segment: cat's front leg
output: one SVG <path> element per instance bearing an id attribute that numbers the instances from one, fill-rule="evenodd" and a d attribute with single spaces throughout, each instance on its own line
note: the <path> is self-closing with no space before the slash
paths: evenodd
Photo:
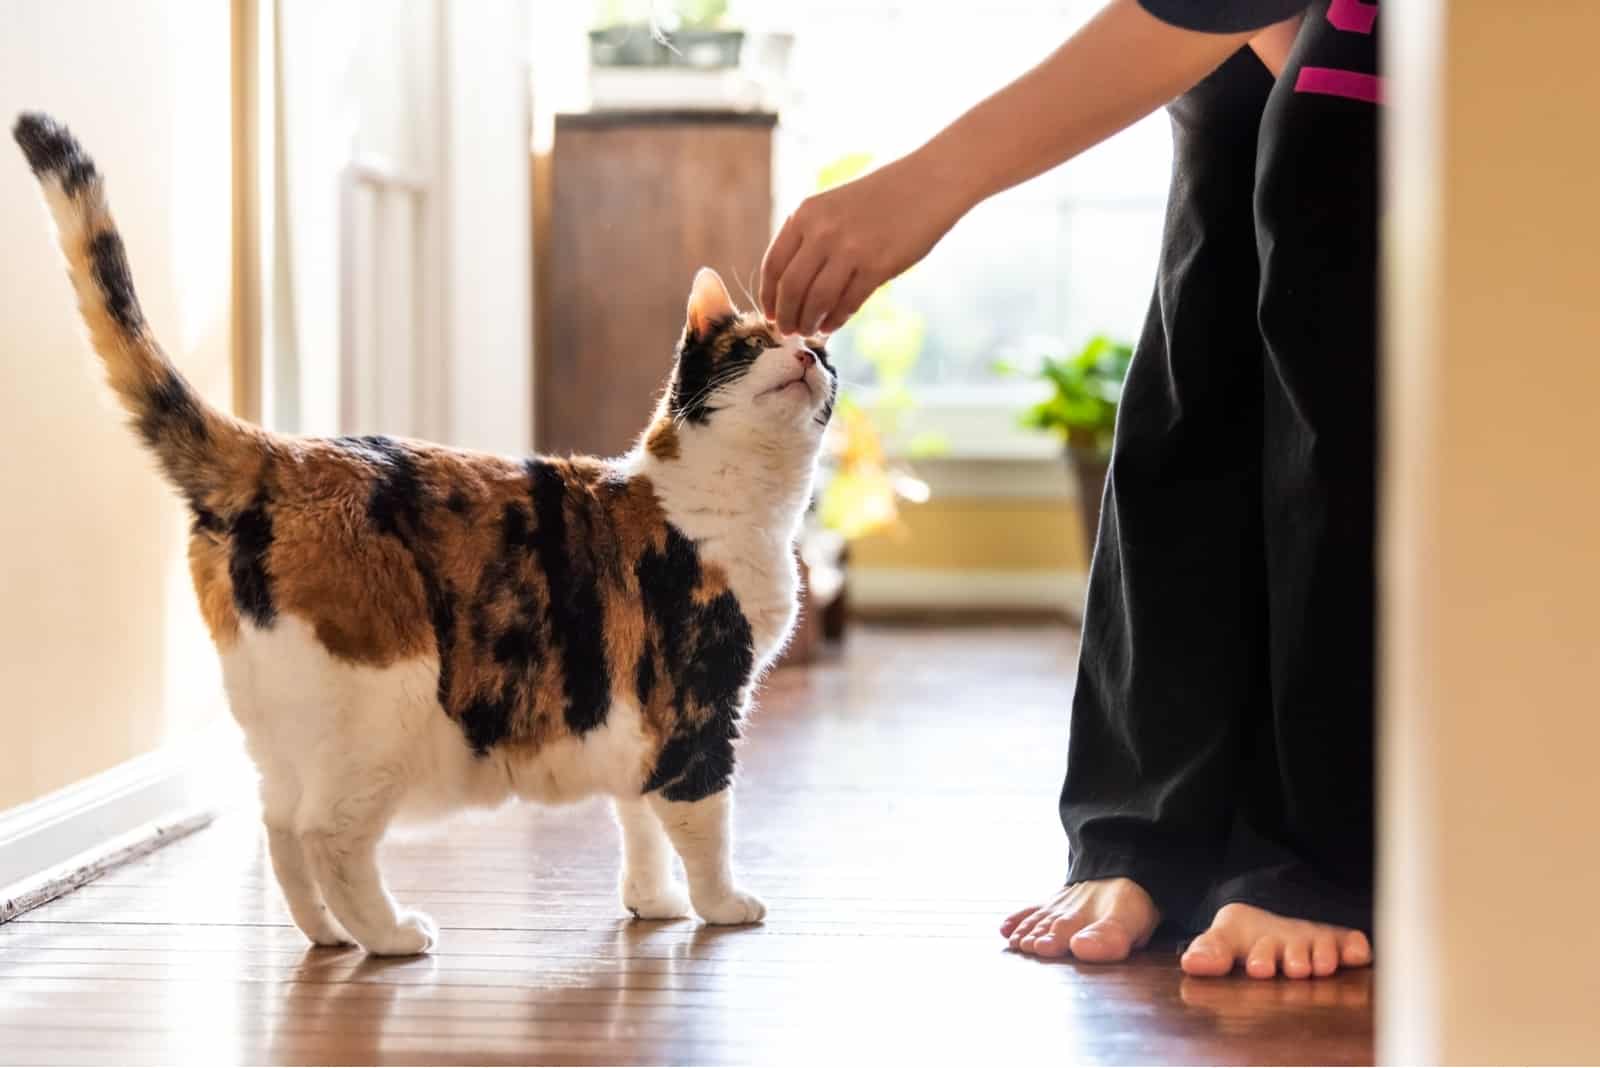
<path id="1" fill-rule="evenodd" d="M 635 917 L 648 920 L 675 919 L 689 916 L 690 900 L 683 886 L 676 880 L 672 869 L 673 847 L 660 820 L 643 797 L 619 798 L 613 800 L 615 815 L 622 835 L 623 857 L 620 890 L 623 904 Z"/>
<path id="2" fill-rule="evenodd" d="M 728 925 L 754 923 L 763 920 L 766 910 L 760 899 L 736 887 L 731 862 L 732 836 L 732 785 L 702 799 L 691 801 L 669 801 L 658 792 L 649 795 L 650 802 L 684 864 L 689 884 L 689 894 L 695 911 L 707 924 Z"/>

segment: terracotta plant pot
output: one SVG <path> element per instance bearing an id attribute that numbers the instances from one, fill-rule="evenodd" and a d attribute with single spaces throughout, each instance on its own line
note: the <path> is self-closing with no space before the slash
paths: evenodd
<path id="1" fill-rule="evenodd" d="M 821 643 L 823 606 L 819 605 L 811 594 L 808 569 L 802 559 L 799 563 L 802 587 L 799 618 L 788 644 L 776 664 L 776 668 L 803 665 L 814 661 Z"/>
<path id="2" fill-rule="evenodd" d="M 848 617 L 848 595 L 849 583 L 848 560 L 848 548 L 847 546 L 840 562 L 845 569 L 845 580 L 834 598 L 822 607 L 820 620 L 823 639 L 828 642 L 840 643 L 844 639 Z"/>
<path id="3" fill-rule="evenodd" d="M 1069 445 L 1066 450 L 1068 462 L 1077 487 L 1086 558 L 1092 554 L 1096 542 L 1110 457 L 1101 449 Z"/>

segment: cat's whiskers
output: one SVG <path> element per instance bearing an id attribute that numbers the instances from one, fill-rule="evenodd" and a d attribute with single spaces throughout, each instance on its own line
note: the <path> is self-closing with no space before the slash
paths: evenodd
<path id="1" fill-rule="evenodd" d="M 686 401 L 681 404 L 679 412 L 673 418 L 674 429 L 681 429 L 688 417 L 688 413 L 712 396 L 715 392 L 732 383 L 747 370 L 743 368 L 736 368 L 713 376 L 709 382 Z"/>
<path id="2" fill-rule="evenodd" d="M 751 291 L 749 284 L 736 270 L 734 274 L 735 279 L 752 310 L 759 310 L 759 302 Z M 759 271 L 759 264 L 752 273 L 751 278 L 755 278 Z"/>

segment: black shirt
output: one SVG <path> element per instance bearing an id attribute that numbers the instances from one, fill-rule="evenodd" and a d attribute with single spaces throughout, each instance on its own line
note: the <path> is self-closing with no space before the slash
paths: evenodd
<path id="1" fill-rule="evenodd" d="M 1187 30 L 1210 33 L 1234 33 L 1265 28 L 1290 17 L 1306 9 L 1309 0 L 1139 0 L 1144 9 L 1157 18 L 1171 25 Z"/>

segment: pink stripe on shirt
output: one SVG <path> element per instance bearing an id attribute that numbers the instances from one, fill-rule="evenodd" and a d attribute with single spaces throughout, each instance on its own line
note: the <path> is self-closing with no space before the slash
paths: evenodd
<path id="1" fill-rule="evenodd" d="M 1321 67 L 1306 66 L 1301 69 L 1295 84 L 1295 91 L 1299 92 L 1343 97 L 1377 104 L 1382 103 L 1383 81 L 1378 75 Z"/>

